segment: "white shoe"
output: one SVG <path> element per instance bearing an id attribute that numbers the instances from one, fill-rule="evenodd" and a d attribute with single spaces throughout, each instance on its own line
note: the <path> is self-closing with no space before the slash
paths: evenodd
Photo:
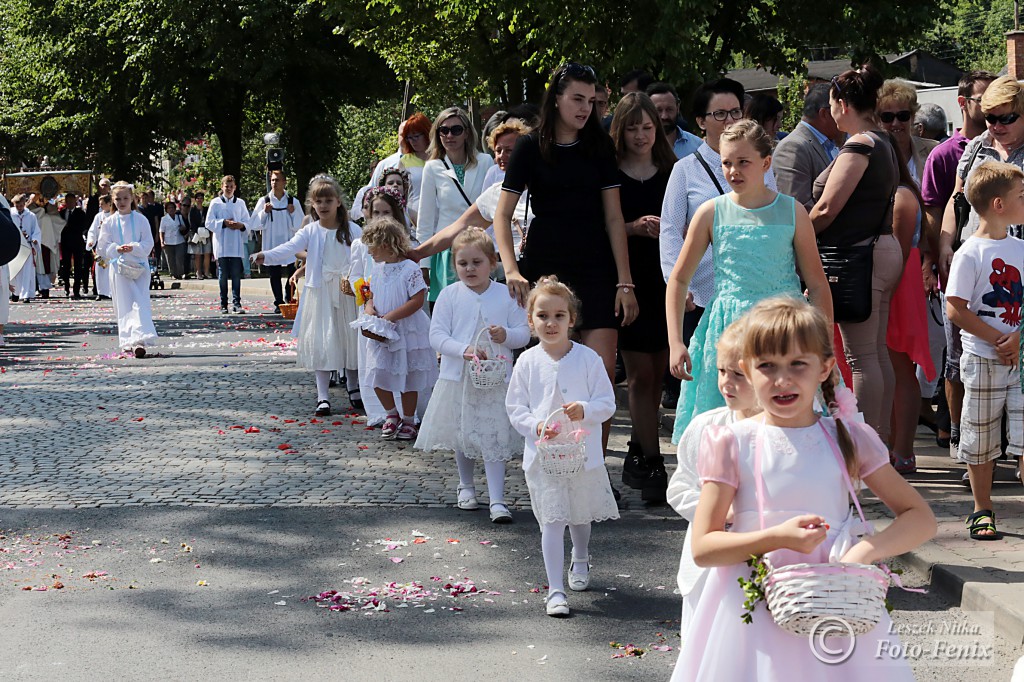
<path id="1" fill-rule="evenodd" d="M 479 506 L 476 496 L 475 487 L 469 486 L 465 486 L 460 485 L 458 488 L 458 494 L 457 505 L 459 509 L 466 510 L 477 510 Z"/>
<path id="2" fill-rule="evenodd" d="M 567 577 L 567 582 L 570 589 L 574 591 L 584 591 L 588 589 L 590 581 L 590 563 L 591 557 L 578 558 L 573 554 Z M 577 573 L 572 570 L 577 563 L 585 563 L 587 566 L 587 573 Z"/>
<path id="3" fill-rule="evenodd" d="M 550 593 L 546 599 L 546 614 L 553 617 L 566 617 L 570 615 L 570 611 L 565 593 L 557 590 Z"/>
<path id="4" fill-rule="evenodd" d="M 503 503 L 491 503 L 489 507 L 491 522 L 498 524 L 507 524 L 513 522 L 513 518 L 507 506 Z"/>

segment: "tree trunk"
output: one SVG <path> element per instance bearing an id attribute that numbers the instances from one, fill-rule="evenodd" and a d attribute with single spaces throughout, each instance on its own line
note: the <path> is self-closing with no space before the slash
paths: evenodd
<path id="1" fill-rule="evenodd" d="M 224 175 L 233 175 L 240 185 L 243 153 L 243 139 L 244 98 L 241 92 L 235 87 L 224 91 L 217 97 L 216 101 L 209 101 L 209 107 L 214 131 L 217 136 L 221 147 L 222 159 L 222 168 Z"/>

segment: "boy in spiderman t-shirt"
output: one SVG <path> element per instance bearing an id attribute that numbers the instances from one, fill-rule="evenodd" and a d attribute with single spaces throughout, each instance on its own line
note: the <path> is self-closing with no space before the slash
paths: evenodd
<path id="1" fill-rule="evenodd" d="M 1024 453 L 1024 397 L 1021 390 L 1020 331 L 1024 301 L 1024 241 L 1008 236 L 1007 226 L 1024 223 L 1024 171 L 1007 163 L 985 161 L 968 176 L 966 195 L 980 219 L 979 227 L 954 255 L 946 288 L 947 313 L 950 320 L 961 329 L 962 348 L 961 375 L 965 388 L 961 425 L 960 458 L 968 464 L 975 509 L 967 518 L 971 538 L 978 540 L 996 540 L 1002 537 L 996 528 L 991 496 L 994 461 L 1001 455 L 1001 423 L 1004 412 L 1007 418 L 1008 455 L 1017 457 L 1019 474 L 1020 458 Z"/>

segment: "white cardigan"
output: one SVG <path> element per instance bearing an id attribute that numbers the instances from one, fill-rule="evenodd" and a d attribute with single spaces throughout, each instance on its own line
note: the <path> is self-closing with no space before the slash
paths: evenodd
<path id="1" fill-rule="evenodd" d="M 566 403 L 579 402 L 584 408 L 583 428 L 590 432 L 586 439 L 586 470 L 603 467 L 602 424 L 614 415 L 616 405 L 614 391 L 601 358 L 594 350 L 573 341 L 571 350 L 556 363 L 540 345 L 524 352 L 516 362 L 506 397 L 506 408 L 513 427 L 526 438 L 523 468 L 528 469 L 536 458 L 537 427 L 553 411 Z"/>
<path id="2" fill-rule="evenodd" d="M 305 286 L 315 288 L 321 286 L 323 252 L 326 239 L 329 235 L 334 238 L 334 230 L 330 230 L 320 227 L 319 221 L 313 221 L 300 229 L 289 241 L 275 248 L 261 252 L 267 265 L 287 265 L 294 261 L 296 254 L 301 251 L 307 251 L 305 282 Z M 349 222 L 350 239 L 355 240 L 361 236 L 361 231 L 357 224 Z M 345 247 L 347 254 L 351 260 L 350 247 Z"/>
<path id="3" fill-rule="evenodd" d="M 437 232 L 455 222 L 470 206 L 455 185 L 458 181 L 450 160 L 435 159 L 426 162 L 423 171 L 419 197 L 416 238 L 421 244 Z M 491 157 L 483 153 L 477 153 L 475 165 L 466 168 L 465 179 L 462 187 L 470 203 L 474 202 L 484 189 L 484 178 L 490 168 L 494 163 Z M 421 263 L 421 267 L 429 268 L 429 261 L 425 258 Z M 445 168 L 443 161 L 447 161 L 449 168 Z"/>
<path id="4" fill-rule="evenodd" d="M 442 290 L 435 304 L 430 325 L 430 343 L 434 350 L 442 354 L 439 378 L 454 381 L 461 380 L 465 362 L 463 354 L 468 345 L 472 345 L 479 330 L 478 323 L 482 316 L 484 326 L 496 325 L 506 328 L 506 342 L 498 347 L 501 353 L 509 358 L 506 382 L 511 375 L 512 349 L 524 347 L 529 341 L 530 333 L 525 310 L 510 297 L 506 286 L 491 281 L 488 289 L 482 294 L 478 294 L 460 281 Z M 487 333 L 480 335 L 490 341 Z"/>

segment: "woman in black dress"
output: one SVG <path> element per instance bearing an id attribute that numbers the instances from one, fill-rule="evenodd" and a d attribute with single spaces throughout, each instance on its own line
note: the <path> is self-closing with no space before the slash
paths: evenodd
<path id="1" fill-rule="evenodd" d="M 577 329 L 583 342 L 601 355 L 611 377 L 613 373 L 619 328 L 635 320 L 637 309 L 619 197 L 619 182 L 613 145 L 603 130 L 594 108 L 596 78 L 591 68 L 570 62 L 556 70 L 542 101 L 542 121 L 537 131 L 518 140 L 508 167 L 495 217 L 495 235 L 505 267 L 510 294 L 524 303 L 531 282 L 544 275 L 555 274 L 575 291 L 582 305 Z M 510 220 L 519 196 L 525 191 L 529 191 L 530 207 L 534 215 L 518 267 L 515 261 Z"/>
<path id="2" fill-rule="evenodd" d="M 524 305 L 531 281 L 552 273 L 574 290 L 582 305 L 577 327 L 582 343 L 601 355 L 611 380 L 613 376 L 619 328 L 634 322 L 638 310 L 628 256 L 626 238 L 619 197 L 619 181 L 614 150 L 609 137 L 605 134 L 594 106 L 597 80 L 592 68 L 571 62 L 556 69 L 543 98 L 540 125 L 536 133 L 519 138 L 510 160 L 494 220 L 494 230 L 511 295 Z M 529 191 L 530 208 L 534 214 L 518 264 L 513 249 L 511 217 L 522 192 Z M 608 422 L 603 432 L 607 443 Z"/>
<path id="3" fill-rule="evenodd" d="M 645 93 L 628 93 L 617 105 L 611 127 L 611 134 L 618 161 L 621 208 L 627 234 L 630 269 L 633 274 L 640 313 L 634 322 L 619 332 L 619 348 L 625 365 L 628 382 L 629 407 L 632 425 L 628 451 L 623 467 L 622 483 L 642 490 L 643 500 L 654 502 L 664 502 L 668 476 L 660 453 L 658 419 L 662 379 L 668 367 L 668 334 L 665 314 L 666 285 L 661 274 L 659 249 L 660 213 L 667 184 L 676 157 L 660 123 L 656 107 Z"/>

